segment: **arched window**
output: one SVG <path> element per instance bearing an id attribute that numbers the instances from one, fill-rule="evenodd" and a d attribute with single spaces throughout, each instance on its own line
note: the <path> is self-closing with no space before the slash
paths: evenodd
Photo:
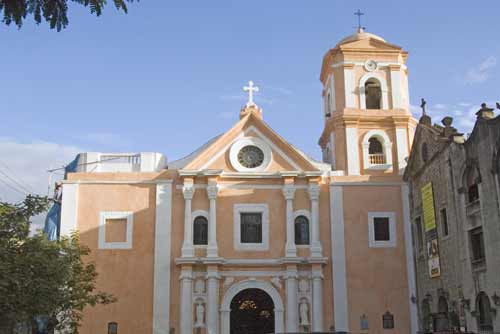
<path id="1" fill-rule="evenodd" d="M 381 87 L 380 83 L 377 79 L 373 78 L 371 78 L 365 82 L 365 90 L 366 108 L 369 109 L 381 109 L 382 90 Z"/>
<path id="2" fill-rule="evenodd" d="M 392 143 L 387 133 L 383 130 L 369 130 L 363 137 L 362 143 L 363 153 L 363 159 L 364 169 L 384 170 L 388 170 L 392 169 Z"/>
<path id="3" fill-rule="evenodd" d="M 386 329 L 394 329 L 394 316 L 388 310 L 383 316 L 383 328 Z"/>
<path id="4" fill-rule="evenodd" d="M 437 331 L 448 331 L 449 329 L 449 322 L 448 307 L 448 303 L 445 297 L 444 296 L 440 296 L 438 302 L 438 313 L 435 319 L 435 324 L 434 329 Z"/>
<path id="5" fill-rule="evenodd" d="M 369 158 L 370 164 L 374 165 L 381 164 L 385 164 L 386 162 L 385 156 L 382 143 L 381 142 L 376 136 L 369 138 L 369 149 L 368 147 Z"/>
<path id="6" fill-rule="evenodd" d="M 484 292 L 480 292 L 476 300 L 476 312 L 478 312 L 478 316 L 477 319 L 478 323 L 478 327 L 480 331 L 493 331 L 493 324 L 490 301 L 488 296 Z"/>
<path id="7" fill-rule="evenodd" d="M 109 322 L 108 325 L 108 334 L 117 334 L 118 332 L 118 324 L 115 322 Z"/>
<path id="8" fill-rule="evenodd" d="M 467 194 L 468 202 L 471 203 L 476 201 L 479 200 L 479 185 L 478 187 L 479 180 L 479 176 L 478 171 L 476 166 L 473 166 L 469 167 L 466 173 L 465 183 L 466 183 Z"/>
<path id="9" fill-rule="evenodd" d="M 295 244 L 298 245 L 308 245 L 309 243 L 309 220 L 306 216 L 302 215 L 300 215 L 295 218 Z"/>
<path id="10" fill-rule="evenodd" d="M 206 217 L 202 216 L 198 216 L 194 219 L 193 228 L 193 244 L 196 245 L 207 245 L 208 241 L 208 222 Z"/>
<path id="11" fill-rule="evenodd" d="M 428 148 L 427 143 L 423 143 L 421 147 L 421 157 L 423 162 L 426 163 L 428 161 L 429 157 Z"/>
<path id="12" fill-rule="evenodd" d="M 422 327 L 424 332 L 428 332 L 431 331 L 432 317 L 429 301 L 427 298 L 422 301 Z"/>

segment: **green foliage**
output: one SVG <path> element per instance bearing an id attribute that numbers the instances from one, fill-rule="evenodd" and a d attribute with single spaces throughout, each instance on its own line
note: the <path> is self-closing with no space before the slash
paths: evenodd
<path id="1" fill-rule="evenodd" d="M 0 0 L 0 11 L 3 11 L 3 22 L 9 25 L 13 22 L 20 28 L 28 15 L 33 15 L 34 20 L 38 24 L 42 22 L 42 18 L 49 23 L 51 29 L 57 29 L 57 31 L 67 27 L 69 21 L 67 15 L 69 1 L 91 8 L 90 9 L 91 14 L 98 16 L 102 15 L 102 9 L 106 4 L 106 0 Z M 127 14 L 127 9 L 126 2 L 131 2 L 134 0 L 113 0 L 115 6 L 118 10 L 122 10 Z"/>
<path id="2" fill-rule="evenodd" d="M 50 241 L 42 234 L 29 236 L 30 217 L 45 212 L 49 204 L 49 200 L 44 197 L 28 196 L 23 203 L 16 205 L 0 203 L 0 333 L 11 333 L 15 325 L 21 323 L 32 323 L 35 316 L 45 315 L 49 317 L 51 326 L 57 329 L 67 329 L 71 333 L 77 333 L 83 309 L 87 306 L 92 306 L 114 302 L 115 298 L 109 294 L 95 291 L 95 285 L 97 274 L 93 264 L 82 260 L 91 251 L 86 247 L 80 244 L 77 233 L 68 238 L 62 238 L 58 241 Z"/>

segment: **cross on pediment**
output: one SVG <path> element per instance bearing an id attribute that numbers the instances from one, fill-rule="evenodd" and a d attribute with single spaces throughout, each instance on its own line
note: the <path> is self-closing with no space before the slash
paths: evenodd
<path id="1" fill-rule="evenodd" d="M 249 81 L 248 84 L 248 86 L 244 86 L 243 89 L 246 92 L 248 92 L 248 101 L 246 105 L 248 107 L 257 105 L 254 103 L 253 96 L 254 92 L 258 92 L 259 90 L 259 89 L 256 85 L 255 87 L 253 81 Z"/>

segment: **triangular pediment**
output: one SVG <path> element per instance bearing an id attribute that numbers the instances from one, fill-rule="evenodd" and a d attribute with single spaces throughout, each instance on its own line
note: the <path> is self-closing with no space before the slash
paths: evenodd
<path id="1" fill-rule="evenodd" d="M 287 142 L 266 124 L 261 118 L 257 111 L 250 113 L 244 117 L 229 130 L 209 145 L 183 168 L 187 170 L 221 170 L 225 172 L 234 173 L 242 172 L 247 173 L 252 173 L 254 169 L 250 168 L 243 171 L 242 167 L 235 152 L 246 146 L 257 146 L 264 155 L 263 159 L 264 163 L 255 169 L 255 172 L 262 172 L 271 173 L 289 171 L 309 172 L 321 170 L 315 164 L 316 162 L 306 156 Z"/>
<path id="2" fill-rule="evenodd" d="M 446 146 L 449 142 L 439 140 L 439 134 L 436 129 L 423 124 L 419 124 L 416 129 L 414 138 L 407 166 L 405 172 L 405 178 L 419 172 L 426 163 L 423 159 L 424 155 L 422 151 L 425 144 L 427 152 L 425 155 L 428 162 L 432 159 L 434 155 Z"/>
<path id="3" fill-rule="evenodd" d="M 339 47 L 343 50 L 348 49 L 370 49 L 375 50 L 396 51 L 400 51 L 403 49 L 396 45 L 392 44 L 373 38 L 367 38 L 369 39 L 364 39 L 347 42 L 344 43 Z"/>

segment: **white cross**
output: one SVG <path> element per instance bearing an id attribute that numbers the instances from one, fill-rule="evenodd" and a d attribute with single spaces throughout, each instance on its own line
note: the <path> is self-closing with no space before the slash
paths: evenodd
<path id="1" fill-rule="evenodd" d="M 248 98 L 247 107 L 255 105 L 254 101 L 253 100 L 253 93 L 259 91 L 259 89 L 256 85 L 255 87 L 253 81 L 249 81 L 248 84 L 248 86 L 243 87 L 243 91 L 248 92 Z"/>

